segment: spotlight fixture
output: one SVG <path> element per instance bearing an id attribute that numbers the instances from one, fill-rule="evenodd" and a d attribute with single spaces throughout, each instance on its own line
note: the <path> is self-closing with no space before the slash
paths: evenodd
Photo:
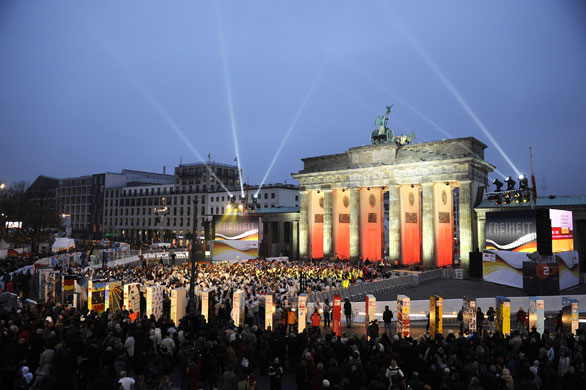
<path id="1" fill-rule="evenodd" d="M 256 195 L 253 195 L 253 200 L 252 198 L 253 204 L 256 204 L 258 201 L 258 195 L 254 194 Z"/>
<path id="2" fill-rule="evenodd" d="M 370 187 L 367 187 L 367 190 L 370 191 Z"/>
<path id="3" fill-rule="evenodd" d="M 317 191 L 318 195 L 320 192 L 319 188 Z"/>
<path id="4" fill-rule="evenodd" d="M 342 192 L 345 192 L 346 190 L 346 188 L 342 188 Z"/>
<path id="5" fill-rule="evenodd" d="M 505 183 L 507 184 L 507 191 L 511 191 L 515 189 L 515 187 L 516 181 L 510 176 L 509 176 L 505 179 Z"/>
<path id="6" fill-rule="evenodd" d="M 416 186 L 413 184 L 411 184 L 411 188 L 414 188 Z"/>
<path id="7" fill-rule="evenodd" d="M 446 181 L 445 184 L 447 186 L 451 185 L 450 184 L 450 183 Z"/>
<path id="8" fill-rule="evenodd" d="M 522 174 L 518 177 L 519 183 L 519 187 L 521 190 L 525 190 L 528 189 L 528 180 L 526 176 L 527 175 Z"/>
<path id="9" fill-rule="evenodd" d="M 230 201 L 231 203 L 235 203 L 236 201 L 236 199 L 235 195 L 230 195 Z"/>
<path id="10" fill-rule="evenodd" d="M 496 187 L 496 188 L 495 192 L 499 192 L 503 190 L 502 189 L 503 184 L 500 180 L 496 179 L 494 179 L 493 183 Z"/>

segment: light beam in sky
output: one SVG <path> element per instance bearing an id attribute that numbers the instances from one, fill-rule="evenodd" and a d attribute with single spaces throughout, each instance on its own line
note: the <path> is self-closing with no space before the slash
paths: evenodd
<path id="1" fill-rule="evenodd" d="M 140 91 L 147 102 L 151 105 L 164 121 L 175 133 L 194 155 L 196 159 L 202 162 L 207 169 L 210 175 L 214 178 L 229 195 L 233 196 L 227 188 L 206 163 L 202 156 L 187 137 L 172 117 L 166 111 L 151 92 L 142 81 L 130 67 L 103 37 L 99 34 L 94 32 L 93 35 L 96 40 L 105 50 L 119 67 L 124 71 L 136 88 Z"/>
<path id="2" fill-rule="evenodd" d="M 515 165 L 490 132 L 450 81 L 439 68 L 415 38 L 397 18 L 389 11 L 387 7 L 381 5 L 381 6 L 389 16 L 400 31 L 406 37 L 413 47 L 425 62 L 467 113 L 490 141 L 505 160 L 513 169 L 518 177 L 520 172 Z"/>
<path id="3" fill-rule="evenodd" d="M 381 83 L 375 79 L 369 74 L 357 66 L 353 64 L 349 63 L 354 69 L 370 81 L 376 86 L 383 91 L 389 94 L 394 99 L 398 101 L 403 105 L 412 111 L 426 122 L 436 129 L 449 138 L 457 138 L 451 134 L 416 108 L 400 97 Z M 471 149 L 463 145 L 459 145 L 464 149 L 469 152 L 474 154 Z M 505 177 L 505 175 L 497 169 L 495 167 L 494 171 L 503 177 Z"/>
<path id="4" fill-rule="evenodd" d="M 241 196 L 244 197 L 243 183 L 242 178 L 241 160 L 239 152 L 238 139 L 236 129 L 235 115 L 234 113 L 232 91 L 227 59 L 221 12 L 217 1 L 215 1 L 215 5 L 220 51 L 222 62 L 224 79 L 224 83 L 226 92 L 232 133 L 238 168 Z"/>
<path id="5" fill-rule="evenodd" d="M 269 175 L 281 152 L 298 120 L 306 105 L 324 71 L 333 51 L 336 46 L 338 36 L 345 23 L 341 22 L 338 29 L 334 35 L 333 41 L 326 53 L 324 58 L 314 77 L 312 82 L 289 126 L 261 182 L 258 189 L 254 195 L 257 196 Z M 346 22 L 348 17 L 352 16 L 352 11 L 357 4 L 357 2 L 353 2 L 348 8 L 348 12 L 346 14 L 345 20 Z"/>

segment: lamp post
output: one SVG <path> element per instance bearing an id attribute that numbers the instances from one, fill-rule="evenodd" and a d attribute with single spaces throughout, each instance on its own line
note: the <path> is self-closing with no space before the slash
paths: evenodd
<path id="1" fill-rule="evenodd" d="M 197 233 L 197 214 L 198 202 L 197 195 L 194 195 L 193 200 L 193 224 L 192 235 L 191 260 L 191 272 L 190 279 L 189 302 L 189 310 L 190 316 L 194 316 L 196 308 L 195 305 L 195 296 L 194 292 L 195 278 L 195 258 L 197 253 L 197 249 L 199 245 L 199 241 Z"/>

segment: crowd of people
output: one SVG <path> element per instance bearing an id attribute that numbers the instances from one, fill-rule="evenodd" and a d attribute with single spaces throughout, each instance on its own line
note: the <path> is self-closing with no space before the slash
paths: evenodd
<path id="1" fill-rule="evenodd" d="M 311 325 L 298 334 L 296 312 L 290 309 L 300 291 L 322 291 L 367 279 L 368 264 L 354 266 L 343 262 L 254 261 L 197 266 L 194 290 L 212 289 L 214 293 L 208 322 L 200 315 L 187 316 L 175 325 L 170 319 L 167 293 L 162 317 L 133 316 L 126 310 L 97 312 L 67 307 L 49 300 L 0 313 L 0 388 L 21 390 L 84 389 L 230 389 L 281 388 L 283 380 L 299 389 L 561 389 L 568 390 L 580 387 L 586 377 L 584 358 L 585 336 L 582 331 L 576 336 L 550 330 L 542 334 L 527 330 L 522 313 L 517 314 L 520 326 L 510 335 L 500 334 L 490 323 L 495 315 L 489 310 L 486 314 L 490 329 L 469 334 L 465 329 L 458 334 L 451 332 L 431 339 L 427 333 L 418 339 L 393 334 L 392 313 L 387 307 L 383 316 L 385 326 L 381 331 L 375 320 L 366 332 L 350 327 L 338 338 L 332 331 L 330 302 L 323 302 L 322 310 L 308 313 Z M 65 271 L 87 279 L 102 278 L 146 285 L 161 284 L 167 289 L 189 285 L 191 270 L 189 265 L 142 264 L 136 266 L 95 269 L 71 265 Z M 231 319 L 230 311 L 234 291 L 245 290 L 246 304 L 244 325 L 237 327 Z M 275 295 L 276 310 L 273 329 L 264 329 L 264 300 L 260 297 L 269 291 Z M 347 325 L 351 325 L 351 302 L 343 303 Z"/>
<path id="2" fill-rule="evenodd" d="M 246 389 L 263 388 L 280 389 L 284 378 L 299 389 L 531 389 L 579 389 L 586 378 L 586 369 L 584 359 L 585 335 L 581 331 L 578 336 L 547 331 L 543 334 L 514 331 L 508 338 L 499 333 L 454 334 L 450 330 L 445 338 L 440 334 L 433 340 L 426 334 L 418 340 L 392 335 L 392 330 L 369 332 L 369 338 L 356 332 L 335 337 L 330 328 L 311 327 L 300 334 L 277 321 L 274 330 L 266 330 L 257 325 L 237 327 L 230 321 L 206 321 L 200 316 L 185 317 L 176 325 L 165 316 L 158 319 L 141 316 L 132 322 L 127 311 L 95 313 L 50 303 L 40 303 L 22 309 L 0 314 L 0 388 L 24 390 L 33 389 L 145 389 Z"/>

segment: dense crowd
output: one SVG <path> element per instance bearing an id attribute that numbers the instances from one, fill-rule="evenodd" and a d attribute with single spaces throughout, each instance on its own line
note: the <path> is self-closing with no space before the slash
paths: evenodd
<path id="1" fill-rule="evenodd" d="M 21 390 L 84 389 L 164 389 L 179 388 L 183 390 L 280 388 L 284 378 L 299 389 L 548 389 L 577 389 L 586 378 L 584 358 L 585 336 L 581 332 L 577 337 L 546 331 L 543 335 L 526 329 L 526 316 L 519 311 L 516 315 L 519 329 L 506 336 L 494 331 L 492 310 L 485 313 L 490 328 L 483 332 L 440 335 L 433 339 L 426 334 L 417 340 L 395 336 L 385 311 L 385 329 L 381 332 L 375 322 L 369 327 L 368 338 L 353 327 L 339 337 L 330 332 L 331 306 L 325 301 L 322 312 L 309 312 L 311 326 L 298 335 L 296 313 L 289 308 L 303 288 L 308 292 L 321 291 L 375 277 L 376 269 L 366 264 L 355 266 L 342 262 L 255 261 L 198 266 L 196 270 L 196 292 L 209 287 L 214 291 L 209 323 L 200 316 L 186 317 L 176 325 L 169 319 L 170 303 L 166 293 L 163 314 L 160 319 L 143 315 L 136 318 L 127 311 L 97 313 L 65 307 L 49 302 L 35 304 L 0 314 L 0 388 Z M 133 267 L 100 269 L 73 267 L 65 271 L 88 279 L 97 278 L 163 285 L 167 289 L 189 285 L 191 270 L 188 264 L 169 266 L 142 264 Z M 230 316 L 232 294 L 240 288 L 246 292 L 245 325 L 236 328 Z M 274 292 L 277 309 L 274 315 L 274 329 L 264 330 L 264 300 L 260 297 L 267 292 Z M 484 318 L 484 313 L 477 313 L 480 325 Z"/>
<path id="2" fill-rule="evenodd" d="M 520 389 L 578 389 L 586 378 L 584 358 L 585 337 L 583 333 L 576 337 L 559 333 L 513 332 L 510 337 L 488 332 L 481 336 L 449 333 L 445 338 L 440 335 L 433 340 L 426 335 L 418 340 L 382 333 L 370 333 L 370 340 L 361 335 L 334 336 L 329 329 L 311 328 L 300 334 L 287 331 L 285 326 L 277 322 L 274 331 L 264 330 L 255 323 L 237 328 L 229 321 L 214 321 L 207 323 L 199 316 L 187 317 L 175 325 L 164 316 L 160 319 L 141 317 L 132 322 L 127 311 L 96 313 L 47 303 L 34 305 L 17 311 L 5 312 L 0 315 L 0 389 L 131 389 L 132 384 L 135 388 L 226 389 L 280 388 L 284 377 L 301 389 Z"/>

